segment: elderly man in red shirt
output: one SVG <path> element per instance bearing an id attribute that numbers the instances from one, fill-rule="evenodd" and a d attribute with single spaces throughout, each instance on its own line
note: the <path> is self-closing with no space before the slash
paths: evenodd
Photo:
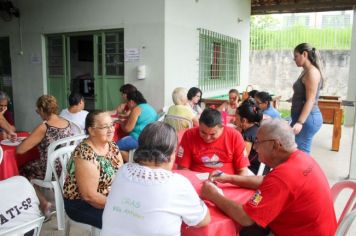
<path id="1" fill-rule="evenodd" d="M 264 177 L 260 176 L 243 176 L 223 174 L 216 177 L 217 172 L 212 172 L 209 177 L 211 181 L 228 182 L 243 187 L 257 189 L 252 198 L 246 203 L 241 205 L 226 198 L 218 193 L 215 189 L 212 182 L 208 181 L 204 183 L 202 190 L 202 196 L 207 199 L 213 202 L 223 211 L 233 219 L 243 226 L 250 226 L 256 224 L 264 228 L 269 227 L 274 235 L 304 235 L 323 236 L 334 235 L 337 226 L 333 203 L 328 182 L 323 172 L 317 163 L 307 154 L 297 149 L 294 134 L 292 129 L 286 122 L 279 119 L 273 119 L 263 122 L 258 131 L 254 147 L 258 153 L 259 160 L 274 169 Z"/>
<path id="2" fill-rule="evenodd" d="M 199 172 L 210 172 L 216 170 L 231 174 L 247 175 L 248 171 L 249 161 L 246 154 L 244 141 L 241 134 L 236 129 L 222 125 L 222 118 L 219 111 L 210 109 L 205 109 L 199 119 L 199 127 L 193 128 L 186 131 L 178 148 L 176 161 L 179 169 L 188 169 Z"/>

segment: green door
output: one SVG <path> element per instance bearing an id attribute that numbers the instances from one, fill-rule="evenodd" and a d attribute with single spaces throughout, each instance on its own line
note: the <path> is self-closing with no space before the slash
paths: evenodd
<path id="1" fill-rule="evenodd" d="M 104 31 L 90 34 L 94 37 L 93 43 L 94 57 L 94 89 L 95 109 L 112 110 L 121 102 L 121 97 L 119 93 L 119 89 L 124 83 L 124 39 L 123 30 L 117 30 L 113 31 Z M 70 92 L 71 65 L 70 56 L 70 36 L 76 35 L 78 34 L 62 34 L 60 35 L 53 35 L 47 36 L 47 48 L 48 70 L 47 68 L 48 93 L 56 97 L 60 109 L 67 107 L 67 98 Z"/>
<path id="2" fill-rule="evenodd" d="M 59 111 L 67 106 L 67 95 L 70 89 L 69 82 L 69 72 L 67 69 L 67 63 L 70 63 L 67 54 L 67 48 L 66 46 L 68 41 L 64 35 L 51 35 L 46 38 L 47 42 L 47 82 L 48 94 L 53 95 L 57 100 L 59 107 Z"/>
<path id="3" fill-rule="evenodd" d="M 106 110 L 113 110 L 121 101 L 121 97 L 119 93 L 119 89 L 124 83 L 124 43 L 123 30 L 117 30 L 119 31 L 101 32 L 94 35 L 94 64 L 95 108 Z"/>

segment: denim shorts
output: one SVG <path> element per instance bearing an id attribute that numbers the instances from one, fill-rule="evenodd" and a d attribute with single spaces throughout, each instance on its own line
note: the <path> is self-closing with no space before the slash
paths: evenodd
<path id="1" fill-rule="evenodd" d="M 318 107 L 314 107 L 307 118 L 303 125 L 302 129 L 298 135 L 296 135 L 295 140 L 298 146 L 298 149 L 303 151 L 309 154 L 311 149 L 312 140 L 315 134 L 318 132 L 322 125 L 323 121 L 322 115 Z M 300 114 L 292 114 L 292 121 L 291 126 L 293 127 L 294 124 L 298 121 L 299 117 Z"/>
<path id="2" fill-rule="evenodd" d="M 126 136 L 118 141 L 117 144 L 120 150 L 127 151 L 138 148 L 138 141 L 134 138 L 131 136 Z"/>

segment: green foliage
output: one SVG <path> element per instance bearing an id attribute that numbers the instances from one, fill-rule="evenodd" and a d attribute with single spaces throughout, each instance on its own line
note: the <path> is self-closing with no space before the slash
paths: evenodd
<path id="1" fill-rule="evenodd" d="M 251 50 L 286 49 L 294 48 L 297 45 L 304 42 L 308 42 L 318 49 L 350 49 L 351 45 L 352 27 L 336 28 L 311 28 L 298 23 L 295 23 L 292 27 L 276 29 L 276 21 L 270 16 L 253 16 L 251 19 L 250 46 Z"/>
<path id="2" fill-rule="evenodd" d="M 290 109 L 278 109 L 279 112 L 282 118 L 287 118 L 291 116 L 291 114 Z"/>

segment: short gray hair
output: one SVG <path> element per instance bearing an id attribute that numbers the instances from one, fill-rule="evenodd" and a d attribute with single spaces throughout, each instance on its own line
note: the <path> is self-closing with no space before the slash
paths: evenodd
<path id="1" fill-rule="evenodd" d="M 175 105 L 184 105 L 186 104 L 188 100 L 187 95 L 188 92 L 186 88 L 181 87 L 177 87 L 173 92 L 172 95 L 172 99 Z"/>
<path id="2" fill-rule="evenodd" d="M 270 139 L 278 139 L 283 147 L 286 151 L 292 151 L 296 146 L 295 139 L 295 135 L 292 128 L 290 126 L 285 120 L 279 119 L 268 119 L 263 121 L 262 121 L 261 125 L 259 129 L 260 131 L 262 130 L 264 134 L 266 134 L 267 135 L 263 138 Z"/>
<path id="3" fill-rule="evenodd" d="M 157 121 L 146 126 L 143 130 L 141 134 L 138 139 L 138 147 L 134 154 L 134 161 L 138 163 L 143 162 L 154 162 L 156 166 L 158 166 L 163 163 L 167 163 L 171 161 L 171 156 L 175 151 L 177 144 L 177 135 L 173 127 L 165 123 Z"/>
<path id="4" fill-rule="evenodd" d="M 9 97 L 5 92 L 1 91 L 0 92 L 0 100 L 8 100 L 6 101 L 10 102 L 10 98 Z"/>

